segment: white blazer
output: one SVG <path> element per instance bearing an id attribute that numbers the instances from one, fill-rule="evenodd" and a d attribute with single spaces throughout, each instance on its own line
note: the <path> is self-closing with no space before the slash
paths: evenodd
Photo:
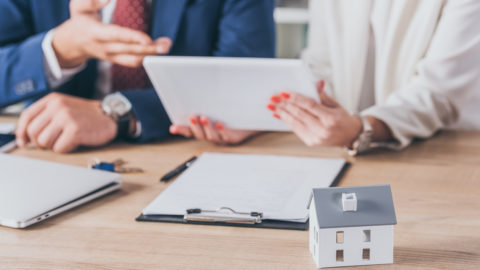
<path id="1" fill-rule="evenodd" d="M 316 79 L 324 79 L 327 84 L 326 90 L 352 113 L 360 113 L 373 116 L 384 121 L 391 129 L 398 143 L 393 146 L 400 149 L 406 146 L 415 138 L 426 138 L 432 136 L 438 130 L 448 128 L 475 129 L 480 130 L 480 0 L 310 0 L 311 18 L 309 40 L 309 44 L 303 55 Z M 374 93 L 371 104 L 376 104 L 369 108 L 360 108 L 360 97 L 366 72 L 374 72 Z M 369 42 L 372 31 L 375 39 L 375 70 L 365 70 Z"/>

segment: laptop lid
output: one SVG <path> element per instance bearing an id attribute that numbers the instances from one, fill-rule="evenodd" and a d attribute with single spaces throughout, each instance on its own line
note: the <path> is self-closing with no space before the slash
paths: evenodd
<path id="1" fill-rule="evenodd" d="M 97 197 L 94 193 L 99 192 L 103 194 L 106 187 L 111 191 L 118 189 L 121 185 L 119 174 L 73 166 L 43 161 L 10 155 L 0 154 L 0 224 L 12 227 L 23 227 L 35 222 L 30 221 L 40 215 L 56 210 L 55 215 L 62 209 L 69 209 L 68 204 L 73 204 L 78 205 L 78 199 L 83 203 Z"/>

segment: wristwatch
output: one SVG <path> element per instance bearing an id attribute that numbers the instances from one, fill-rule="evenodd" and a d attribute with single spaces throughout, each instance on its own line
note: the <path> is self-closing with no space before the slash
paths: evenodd
<path id="1" fill-rule="evenodd" d="M 129 134 L 130 122 L 132 114 L 132 105 L 126 97 L 120 93 L 114 93 L 108 95 L 103 99 L 102 104 L 102 108 L 105 114 L 113 118 L 117 122 L 118 130 L 117 137 L 122 138 L 126 138 Z"/>
<path id="2" fill-rule="evenodd" d="M 365 152 L 370 149 L 373 137 L 373 129 L 370 123 L 366 117 L 361 115 L 358 115 L 362 123 L 362 130 L 357 139 L 353 142 L 352 147 L 348 149 L 348 154 L 352 156 L 355 156 L 361 153 Z"/>

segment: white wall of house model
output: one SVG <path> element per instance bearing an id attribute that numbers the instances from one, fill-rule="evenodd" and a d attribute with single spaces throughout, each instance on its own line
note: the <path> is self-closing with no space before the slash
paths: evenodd
<path id="1" fill-rule="evenodd" d="M 396 220 L 390 186 L 385 185 L 381 186 L 328 188 L 324 189 L 314 189 L 310 207 L 310 252 L 318 268 L 362 265 L 389 264 L 393 263 L 394 227 Z"/>

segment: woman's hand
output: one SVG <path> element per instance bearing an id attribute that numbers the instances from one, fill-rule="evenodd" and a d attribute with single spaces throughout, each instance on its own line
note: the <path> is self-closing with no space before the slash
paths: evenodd
<path id="1" fill-rule="evenodd" d="M 237 145 L 245 141 L 260 132 L 255 131 L 239 130 L 235 130 L 229 129 L 219 122 L 214 123 L 208 118 L 204 116 L 191 116 L 190 119 L 190 126 L 186 126 L 172 125 L 170 128 L 170 133 L 176 135 L 180 135 L 189 138 L 195 137 L 198 140 L 206 140 L 219 145 Z"/>
<path id="2" fill-rule="evenodd" d="M 352 115 L 348 112 L 332 98 L 324 92 L 324 81 L 317 83 L 317 89 L 321 102 L 319 103 L 313 99 L 304 96 L 299 94 L 284 92 L 277 96 L 273 96 L 270 103 L 267 107 L 274 112 L 273 116 L 281 120 L 291 127 L 295 134 L 309 146 L 350 146 L 361 132 L 362 128 L 362 121 L 356 116 Z"/>

